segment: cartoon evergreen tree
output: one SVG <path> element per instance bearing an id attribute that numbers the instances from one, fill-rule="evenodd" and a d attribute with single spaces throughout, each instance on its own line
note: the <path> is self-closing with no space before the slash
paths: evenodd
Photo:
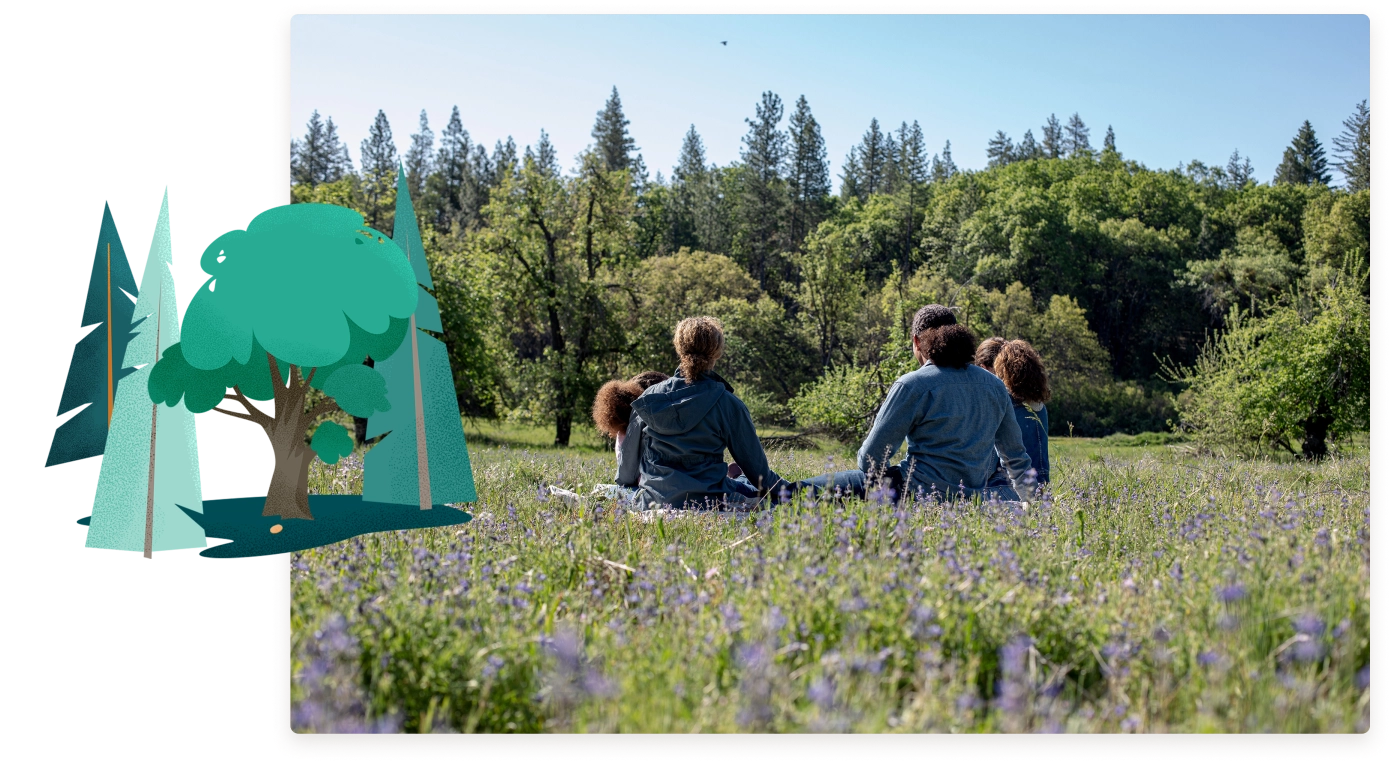
<path id="1" fill-rule="evenodd" d="M 172 256 L 166 191 L 143 275 L 138 302 L 134 303 L 135 330 L 124 353 L 123 369 L 129 374 L 116 392 L 115 407 L 87 538 L 87 547 L 140 551 L 149 559 L 154 551 L 207 546 L 203 529 L 178 508 L 202 512 L 202 503 L 194 418 L 182 402 L 169 408 L 151 401 L 147 386 L 153 366 L 166 349 L 181 340 L 171 265 Z"/>
<path id="2" fill-rule="evenodd" d="M 75 345 L 57 415 L 61 415 L 85 404 L 89 405 L 59 427 L 54 434 L 46 467 L 103 454 L 120 381 L 132 371 L 125 368 L 123 360 L 131 335 L 131 325 L 137 288 L 108 205 L 104 210 L 81 326 L 99 325 Z"/>
<path id="3" fill-rule="evenodd" d="M 397 205 L 392 239 L 406 253 L 420 288 L 418 306 L 411 317 L 408 338 L 397 352 L 374 366 L 385 378 L 389 408 L 369 417 L 367 437 L 388 433 L 364 458 L 363 500 L 399 504 L 416 504 L 427 510 L 433 505 L 476 501 L 476 493 L 446 345 L 425 331 L 443 332 L 436 299 L 428 291 L 433 288 L 404 171 L 398 170 Z"/>

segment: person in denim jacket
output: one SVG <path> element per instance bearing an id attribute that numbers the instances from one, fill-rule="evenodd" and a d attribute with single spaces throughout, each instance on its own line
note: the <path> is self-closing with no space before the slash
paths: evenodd
<path id="1" fill-rule="evenodd" d="M 644 508 L 706 508 L 755 510 L 762 496 L 788 486 L 769 466 L 748 409 L 713 367 L 725 347 L 721 323 L 710 316 L 683 319 L 676 327 L 674 342 L 681 366 L 672 378 L 647 388 L 633 403 L 627 438 L 640 437 L 641 447 L 631 451 L 625 446 L 618 476 L 618 483 L 640 482 L 636 497 Z M 746 480 L 732 477 L 723 457 L 727 448 Z"/>
<path id="2" fill-rule="evenodd" d="M 858 453 L 858 468 L 800 482 L 813 490 L 862 496 L 872 488 L 945 499 L 993 496 L 986 486 L 1000 461 L 1005 463 L 1013 491 L 1006 498 L 1031 497 L 1033 487 L 1024 479 L 1032 464 L 1023 444 L 1008 392 L 998 378 L 971 363 L 977 345 L 968 328 L 957 324 L 953 311 L 942 305 L 928 305 L 917 312 L 912 323 L 913 353 L 922 366 L 898 378 L 887 393 L 869 433 Z M 889 465 L 894 453 L 906 442 L 906 456 L 899 464 Z M 869 483 L 879 474 L 887 484 Z"/>
<path id="3" fill-rule="evenodd" d="M 999 337 L 993 337 L 981 343 L 976 353 L 975 363 L 998 376 L 1009 391 L 1024 445 L 1034 465 L 1036 485 L 1050 483 L 1050 461 L 1048 447 L 1049 418 L 1045 402 L 1050 399 L 1050 389 L 1045 367 L 1039 354 L 1028 342 L 1021 340 L 1008 341 Z M 1004 488 L 1009 486 L 1007 474 L 1001 462 L 989 484 L 990 488 Z"/>

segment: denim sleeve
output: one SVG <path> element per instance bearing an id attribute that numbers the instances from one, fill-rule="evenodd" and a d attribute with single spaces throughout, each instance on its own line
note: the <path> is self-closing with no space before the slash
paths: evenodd
<path id="1" fill-rule="evenodd" d="M 899 380 L 891 386 L 881 406 L 870 431 L 858 452 L 857 463 L 861 471 L 868 472 L 871 467 L 884 468 L 892 458 L 899 446 L 906 438 L 913 424 L 914 414 L 910 407 L 913 401 L 903 382 Z"/>
<path id="2" fill-rule="evenodd" d="M 620 486 L 634 487 L 638 486 L 640 478 L 640 450 L 643 432 L 645 425 L 636 412 L 633 411 L 619 457 L 618 469 L 614 482 Z"/>
<path id="3" fill-rule="evenodd" d="M 1037 466 L 1039 483 L 1050 483 L 1050 460 L 1048 439 L 1050 423 L 1047 409 L 1044 404 L 1038 413 L 1042 423 L 1040 435 L 1040 453 L 1041 465 Z"/>
<path id="4" fill-rule="evenodd" d="M 1034 499 L 1034 486 L 1025 482 L 1027 472 L 1032 466 L 1031 459 L 1027 453 L 1022 440 L 1021 431 L 1011 406 L 1006 398 L 1006 411 L 995 435 L 995 448 L 1000 460 L 1008 471 L 1010 479 L 1016 492 L 1022 501 L 1030 501 Z"/>
<path id="5" fill-rule="evenodd" d="M 781 478 L 770 469 L 765 452 L 756 434 L 756 430 L 749 412 L 743 402 L 732 395 L 728 395 L 732 403 L 728 405 L 725 411 L 729 417 L 729 439 L 726 444 L 734 460 L 744 472 L 750 483 L 759 488 L 759 494 L 766 494 L 781 482 Z"/>

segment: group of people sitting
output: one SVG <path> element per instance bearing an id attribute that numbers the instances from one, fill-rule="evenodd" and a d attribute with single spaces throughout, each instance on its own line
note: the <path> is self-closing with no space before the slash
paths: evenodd
<path id="1" fill-rule="evenodd" d="M 714 369 L 724 350 L 723 326 L 713 317 L 690 317 L 677 324 L 673 340 L 680 364 L 673 376 L 649 370 L 626 381 L 610 381 L 599 390 L 592 410 L 596 426 L 615 439 L 618 468 L 614 482 L 597 490 L 641 508 L 711 509 L 745 511 L 756 509 L 770 496 L 781 501 L 800 491 L 819 496 L 857 496 L 876 493 L 891 499 L 909 495 L 946 500 L 976 497 L 1027 502 L 1049 478 L 1046 400 L 1051 398 L 1045 369 L 1037 352 L 1026 341 L 991 338 L 980 344 L 947 306 L 929 305 L 916 312 L 911 327 L 913 353 L 920 367 L 899 377 L 890 388 L 857 455 L 857 468 L 790 483 L 772 470 L 747 407 Z M 900 444 L 907 445 L 903 460 L 892 463 Z M 725 464 L 726 449 L 734 462 Z"/>

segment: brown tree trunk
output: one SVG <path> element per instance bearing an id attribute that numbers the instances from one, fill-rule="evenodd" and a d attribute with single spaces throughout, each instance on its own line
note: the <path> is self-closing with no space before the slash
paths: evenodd
<path id="1" fill-rule="evenodd" d="M 1320 399 L 1317 407 L 1304 424 L 1305 435 L 1302 444 L 1302 453 L 1304 458 L 1311 461 L 1316 461 L 1326 458 L 1328 451 L 1326 442 L 1327 432 L 1333 420 L 1329 407 L 1324 399 Z"/>
<path id="2" fill-rule="evenodd" d="M 276 448 L 276 459 L 262 515 L 267 516 L 277 516 L 288 519 L 314 519 L 307 500 L 307 470 L 314 454 L 307 446 L 299 445 L 286 452 Z"/>

